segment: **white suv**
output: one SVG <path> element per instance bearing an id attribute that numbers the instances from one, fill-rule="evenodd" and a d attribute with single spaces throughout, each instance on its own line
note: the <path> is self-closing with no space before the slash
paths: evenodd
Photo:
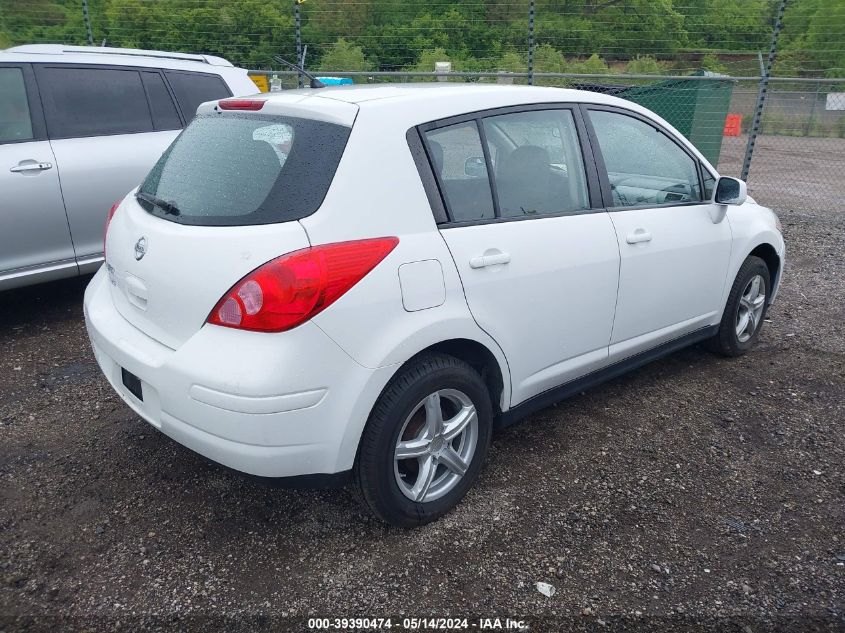
<path id="1" fill-rule="evenodd" d="M 634 103 L 599 94 L 550 88 L 429 84 L 323 88 L 207 103 L 138 188 L 114 209 L 107 231 L 106 264 L 93 279 L 85 295 L 85 318 L 97 360 L 114 389 L 145 420 L 188 448 L 239 471 L 271 477 L 307 476 L 314 484 L 352 480 L 376 516 L 401 527 L 426 523 L 457 504 L 480 473 L 494 427 L 507 425 L 553 402 L 681 347 L 706 339 L 720 352 L 737 356 L 752 347 L 779 284 L 785 247 L 775 214 L 746 198 L 744 182 L 720 177 L 700 153 L 660 118 Z"/>
<path id="2" fill-rule="evenodd" d="M 0 51 L 0 286 L 0 290 L 59 278 L 94 272 L 102 263 L 103 227 L 108 206 L 137 186 L 203 101 L 258 92 L 244 69 L 235 68 L 224 59 L 210 56 L 129 49 L 51 45 L 27 45 Z"/>

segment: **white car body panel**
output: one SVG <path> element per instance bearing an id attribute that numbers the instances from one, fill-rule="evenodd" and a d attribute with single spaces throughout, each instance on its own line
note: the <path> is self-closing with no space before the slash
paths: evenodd
<path id="1" fill-rule="evenodd" d="M 720 321 L 730 284 L 742 262 L 757 245 L 771 244 L 783 262 L 784 246 L 773 214 L 750 201 L 729 210 L 724 220 L 712 203 L 615 212 L 600 210 L 575 215 L 455 227 L 438 227 L 405 136 L 408 129 L 429 121 L 497 107 L 546 102 L 588 102 L 622 106 L 667 124 L 637 105 L 608 96 L 569 90 L 507 86 L 397 86 L 327 88 L 263 95 L 262 115 L 305 116 L 353 127 L 329 191 L 316 212 L 295 222 L 250 226 L 187 226 L 148 214 L 129 196 L 118 210 L 108 231 L 107 255 L 115 286 L 105 268 L 97 274 L 85 294 L 86 321 L 99 364 L 114 388 L 141 417 L 191 449 L 238 470 L 268 476 L 338 473 L 352 468 L 363 428 L 380 393 L 403 363 L 432 346 L 459 339 L 484 347 L 495 360 L 503 382 L 497 408 L 503 413 L 553 388 Z M 384 260 L 326 310 L 290 331 L 268 334 L 203 324 L 210 310 L 234 284 L 266 261 L 305 247 L 391 235 L 400 241 Z M 490 249 L 506 251 L 511 257 L 509 264 L 472 269 L 468 261 Z M 121 366 L 141 378 L 145 397 L 141 403 L 121 382 Z M 654 236 L 650 243 L 627 244 L 626 234 L 644 227 Z M 138 261 L 134 246 L 143 235 L 150 250 Z M 139 305 L 134 280 L 146 288 L 147 305 Z M 201 105 L 200 113 L 213 114 L 216 102 Z M 677 136 L 711 171 L 707 160 Z"/>
<path id="2" fill-rule="evenodd" d="M 548 389 L 598 368 L 605 361 L 613 324 L 619 273 L 619 255 L 613 227 L 606 212 L 443 229 L 441 233 L 448 244 L 462 278 L 470 311 L 480 327 L 499 343 L 508 361 L 512 383 L 512 406 Z M 493 251 L 508 254 L 510 263 L 474 268 L 470 264 L 471 259 Z"/>
<path id="3" fill-rule="evenodd" d="M 307 247 L 309 242 L 301 226 L 295 222 L 268 225 L 229 227 L 223 232 L 218 227 L 190 226 L 162 220 L 145 212 L 130 195 L 121 203 L 110 225 L 107 247 L 107 267 L 112 284 L 111 296 L 119 313 L 142 332 L 172 349 L 177 349 L 186 342 L 203 326 L 210 311 L 220 298 L 234 283 L 257 267 L 281 254 Z M 146 239 L 146 254 L 140 259 L 136 258 L 135 245 L 142 237 Z"/>
<path id="4" fill-rule="evenodd" d="M 728 221 L 713 223 L 709 204 L 694 205 L 622 210 L 609 214 L 615 227 L 621 259 L 619 290 L 610 351 L 611 359 L 617 359 L 703 327 L 717 323 L 721 314 L 723 292 L 731 251 L 731 227 Z M 636 241 L 638 232 L 650 235 L 649 241 L 628 243 L 629 239 Z M 632 339 L 637 339 L 637 345 L 631 345 Z"/>

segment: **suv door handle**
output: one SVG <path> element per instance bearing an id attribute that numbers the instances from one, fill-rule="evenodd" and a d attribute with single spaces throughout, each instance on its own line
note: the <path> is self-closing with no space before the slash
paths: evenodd
<path id="1" fill-rule="evenodd" d="M 510 262 L 510 255 L 507 253 L 495 250 L 497 251 L 489 251 L 483 255 L 471 258 L 469 262 L 471 268 L 476 269 L 501 264 L 506 264 Z"/>
<path id="2" fill-rule="evenodd" d="M 651 233 L 648 232 L 643 229 L 637 229 L 634 233 L 630 234 L 626 237 L 627 244 L 633 244 L 647 242 L 651 241 L 652 237 Z"/>
<path id="3" fill-rule="evenodd" d="M 47 170 L 52 168 L 52 164 L 48 162 L 32 162 L 34 163 L 19 164 L 16 166 L 11 167 L 9 171 L 15 173 L 33 171 L 38 171 Z"/>

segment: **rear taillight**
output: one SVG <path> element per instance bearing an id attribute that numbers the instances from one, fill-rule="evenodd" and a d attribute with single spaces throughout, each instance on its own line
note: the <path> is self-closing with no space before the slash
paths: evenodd
<path id="1" fill-rule="evenodd" d="M 399 241 L 396 237 L 378 238 L 329 244 L 299 250 L 270 261 L 247 275 L 225 294 L 211 312 L 207 320 L 211 324 L 240 329 L 267 332 L 278 332 L 291 329 L 312 318 L 333 303 L 363 278 L 393 250 Z"/>
<path id="2" fill-rule="evenodd" d="M 265 100 L 251 99 L 226 99 L 218 102 L 219 108 L 223 110 L 238 110 L 257 111 L 263 108 Z"/>
<path id="3" fill-rule="evenodd" d="M 105 259 L 106 247 L 106 242 L 110 223 L 121 202 L 121 200 L 116 201 L 108 211 L 107 217 L 104 228 L 103 253 Z"/>

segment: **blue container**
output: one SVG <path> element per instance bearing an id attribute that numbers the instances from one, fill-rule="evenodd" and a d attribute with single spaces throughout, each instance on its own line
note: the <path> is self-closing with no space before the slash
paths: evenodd
<path id="1" fill-rule="evenodd" d="M 350 78 L 332 77 L 317 77 L 318 80 L 327 86 L 348 85 L 352 85 L 354 81 Z"/>

